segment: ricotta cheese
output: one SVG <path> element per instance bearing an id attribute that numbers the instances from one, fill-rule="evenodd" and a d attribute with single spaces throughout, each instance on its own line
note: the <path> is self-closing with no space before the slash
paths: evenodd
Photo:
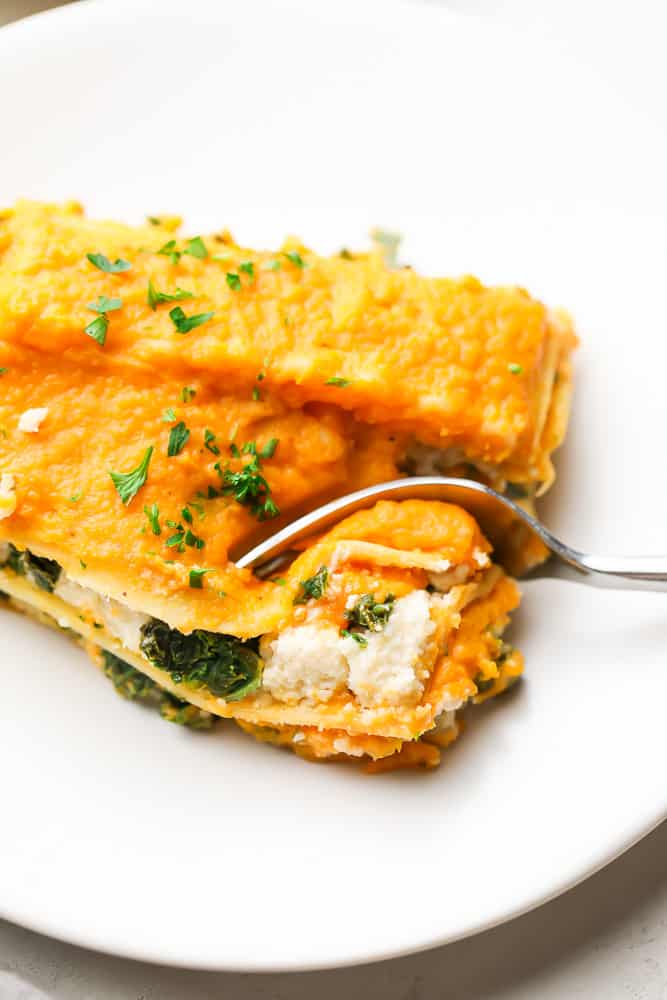
<path id="1" fill-rule="evenodd" d="M 0 476 L 0 519 L 4 519 L 10 517 L 14 512 L 17 505 L 17 501 L 15 489 L 15 479 L 13 475 L 5 473 Z"/>
<path id="2" fill-rule="evenodd" d="M 363 706 L 416 704 L 423 692 L 423 685 L 418 676 L 417 669 L 427 643 L 437 627 L 430 615 L 430 596 L 425 590 L 417 590 L 398 600 L 383 632 L 365 634 L 368 643 L 364 648 L 351 638 L 341 639 L 349 664 L 349 687 Z"/>
<path id="3" fill-rule="evenodd" d="M 263 687 L 276 699 L 287 702 L 305 700 L 312 703 L 328 701 L 335 692 L 345 687 L 348 671 L 343 645 L 336 628 L 331 625 L 307 624 L 288 628 L 262 647 L 262 653 L 265 663 L 263 675 Z"/>
<path id="4" fill-rule="evenodd" d="M 90 613 L 95 619 L 104 624 L 110 634 L 116 638 L 128 649 L 135 652 L 140 652 L 141 627 L 149 620 L 148 616 L 134 611 L 114 599 L 102 596 L 90 588 L 81 585 L 72 580 L 62 572 L 53 593 L 70 606 Z"/>
<path id="5" fill-rule="evenodd" d="M 48 414 L 48 407 L 28 409 L 21 414 L 18 424 L 18 430 L 27 433 L 35 433 L 39 430 L 42 423 Z"/>

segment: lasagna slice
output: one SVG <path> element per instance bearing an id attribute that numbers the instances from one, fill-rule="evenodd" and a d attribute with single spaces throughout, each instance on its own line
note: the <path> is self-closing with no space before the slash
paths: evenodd
<path id="1" fill-rule="evenodd" d="M 297 557 L 281 579 L 259 585 L 278 594 L 267 617 L 268 630 L 252 638 L 200 628 L 187 632 L 99 590 L 93 578 L 85 585 L 63 570 L 56 560 L 5 542 L 1 551 L 0 586 L 14 606 L 79 636 L 123 693 L 160 694 L 163 714 L 171 720 L 204 726 L 215 716 L 232 719 L 260 739 L 288 747 L 308 758 L 369 757 L 377 767 L 438 763 L 440 749 L 458 736 L 461 710 L 466 704 L 499 693 L 513 683 L 522 671 L 521 655 L 501 639 L 510 612 L 519 602 L 517 586 L 489 559 L 489 546 L 471 517 L 460 508 L 437 502 L 384 502 L 347 518 Z"/>

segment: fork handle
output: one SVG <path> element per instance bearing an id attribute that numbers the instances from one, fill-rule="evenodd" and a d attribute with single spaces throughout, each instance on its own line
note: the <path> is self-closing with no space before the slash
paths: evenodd
<path id="1" fill-rule="evenodd" d="M 561 544 L 555 550 L 558 558 L 545 564 L 543 574 L 538 568 L 534 575 L 561 578 L 582 582 L 592 586 L 609 589 L 663 592 L 667 593 L 667 556 L 646 556 L 642 557 L 604 556 L 579 552 Z"/>

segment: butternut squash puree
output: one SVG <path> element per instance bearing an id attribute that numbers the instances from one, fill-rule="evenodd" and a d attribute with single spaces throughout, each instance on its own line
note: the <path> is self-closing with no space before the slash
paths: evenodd
<path id="1" fill-rule="evenodd" d="M 462 446 L 469 458 L 499 466 L 518 481 L 548 480 L 552 474 L 549 453 L 560 441 L 566 427 L 549 425 L 549 452 L 543 448 L 542 438 L 556 371 L 565 378 L 567 359 L 576 341 L 568 319 L 553 313 L 518 287 L 486 288 L 471 276 L 456 280 L 422 277 L 409 269 L 389 270 L 377 254 L 324 258 L 296 245 L 306 267 L 295 266 L 283 253 L 256 252 L 235 245 L 226 234 L 204 238 L 210 254 L 204 261 L 184 254 L 176 266 L 156 252 L 173 234 L 170 228 L 88 221 L 77 204 L 58 206 L 21 202 L 0 218 L 0 365 L 31 353 L 66 359 L 84 369 L 123 370 L 127 379 L 142 370 L 180 379 L 216 374 L 225 386 L 230 380 L 251 383 L 259 371 L 266 373 L 266 386 L 280 387 L 281 397 L 293 405 L 324 401 L 351 413 L 361 422 L 383 425 L 440 446 Z M 187 314 L 214 311 L 213 319 L 184 336 L 176 332 L 164 305 L 152 312 L 145 299 L 149 279 L 158 290 L 172 292 L 177 285 L 196 294 L 184 304 Z M 104 350 L 81 332 L 92 316 L 85 306 L 101 294 L 121 296 L 124 308 L 113 313 Z M 127 259 L 133 266 L 122 274 L 104 274 L 86 260 L 89 251 Z M 228 287 L 226 273 L 240 273 L 241 290 Z M 238 264 L 249 261 L 255 266 L 253 279 L 238 271 Z M 325 383 L 332 377 L 350 380 L 344 389 Z M 280 270 L 266 269 L 276 259 Z"/>

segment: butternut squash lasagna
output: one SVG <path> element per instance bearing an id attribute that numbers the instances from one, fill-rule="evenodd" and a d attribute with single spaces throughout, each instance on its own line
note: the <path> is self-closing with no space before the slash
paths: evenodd
<path id="1" fill-rule="evenodd" d="M 529 502 L 553 480 L 551 455 L 565 434 L 571 381 L 570 356 L 576 341 L 570 322 L 517 288 L 486 288 L 473 278 L 439 279 L 388 267 L 379 252 L 319 257 L 292 239 L 274 253 L 242 248 L 225 232 L 182 239 L 176 218 L 153 219 L 141 227 L 87 220 L 78 204 L 55 206 L 24 202 L 0 215 L 0 586 L 8 603 L 78 637 L 123 695 L 155 701 L 165 718 L 198 726 L 229 717 L 258 738 L 310 758 L 367 757 L 372 769 L 420 763 L 432 766 L 461 729 L 461 709 L 505 690 L 522 672 L 521 656 L 501 639 L 519 592 L 505 571 L 525 568 L 543 556 L 516 533 L 499 526 L 499 565 L 490 561 L 491 546 L 468 513 L 448 504 L 422 501 L 384 502 L 348 518 L 306 546 L 278 576 L 264 580 L 234 565 L 241 551 L 301 513 L 339 494 L 403 475 L 431 472 L 474 475 Z"/>

